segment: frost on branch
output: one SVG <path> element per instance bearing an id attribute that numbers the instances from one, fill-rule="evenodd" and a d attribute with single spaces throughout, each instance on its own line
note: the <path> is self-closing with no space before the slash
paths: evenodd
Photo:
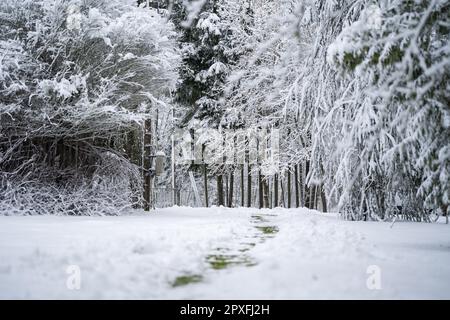
<path id="1" fill-rule="evenodd" d="M 353 149 L 354 154 L 348 157 L 344 149 L 336 154 L 341 167 L 352 172 L 351 181 L 345 181 L 344 195 L 341 199 L 341 205 L 348 204 L 358 189 L 360 205 L 371 213 L 382 212 L 389 216 L 400 212 L 406 215 L 418 215 L 413 219 L 427 219 L 428 212 L 438 210 L 446 211 L 449 203 L 450 177 L 450 160 L 448 151 L 450 147 L 449 104 L 450 45 L 448 12 L 450 8 L 448 1 L 427 1 L 414 3 L 399 0 L 395 1 L 383 1 L 377 6 L 368 6 L 361 14 L 360 18 L 345 28 L 328 49 L 328 60 L 349 84 L 341 103 L 348 109 L 345 120 L 349 125 L 343 132 L 343 137 Z"/>
<path id="2" fill-rule="evenodd" d="M 27 214 L 56 213 L 81 214 L 91 213 L 114 214 L 141 201 L 140 163 L 141 127 L 143 121 L 160 100 L 176 84 L 178 56 L 172 25 L 155 11 L 137 7 L 134 1 L 64 1 L 60 0 L 20 1 L 5 0 L 0 3 L 0 128 L 0 201 L 1 213 L 10 212 Z"/>

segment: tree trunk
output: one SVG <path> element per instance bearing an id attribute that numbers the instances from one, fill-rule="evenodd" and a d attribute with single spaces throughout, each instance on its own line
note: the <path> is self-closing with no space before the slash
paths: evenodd
<path id="1" fill-rule="evenodd" d="M 247 172 L 247 207 L 251 207 L 252 201 L 252 183 L 251 168 L 249 164 L 248 163 Z"/>
<path id="2" fill-rule="evenodd" d="M 306 161 L 305 166 L 305 180 L 304 184 L 305 190 L 305 207 L 310 208 L 311 208 L 311 201 L 309 189 L 306 182 L 308 174 L 309 174 L 309 168 L 310 164 L 309 161 Z"/>
<path id="3" fill-rule="evenodd" d="M 284 177 L 280 177 L 281 196 L 281 201 L 282 207 L 286 207 L 285 194 Z"/>
<path id="4" fill-rule="evenodd" d="M 144 180 L 144 196 L 143 194 L 144 202 L 144 210 L 149 212 L 151 205 L 151 177 L 150 173 L 151 163 L 151 151 L 152 153 L 151 146 L 152 141 L 151 132 L 152 134 L 151 125 L 151 120 L 147 119 L 144 123 L 144 160 L 143 164 Z"/>
<path id="5" fill-rule="evenodd" d="M 258 186 L 259 204 L 259 209 L 263 208 L 263 186 L 261 172 L 259 168 L 258 175 Z"/>
<path id="6" fill-rule="evenodd" d="M 204 187 L 205 203 L 206 208 L 207 207 L 209 207 L 209 203 L 208 186 L 207 169 L 207 165 L 205 162 L 203 165 Z"/>
<path id="7" fill-rule="evenodd" d="M 274 177 L 274 203 L 273 207 L 277 207 L 279 206 L 278 199 L 278 174 L 275 174 Z"/>
<path id="8" fill-rule="evenodd" d="M 304 207 L 305 205 L 304 182 L 303 173 L 303 169 L 301 164 L 299 162 L 298 166 L 299 176 L 299 181 L 300 199 L 301 207 Z"/>
<path id="9" fill-rule="evenodd" d="M 315 202 L 316 198 L 316 186 L 312 185 L 311 187 L 310 185 L 310 209 L 315 209 L 316 201 Z"/>
<path id="10" fill-rule="evenodd" d="M 216 180 L 217 178 L 217 196 L 218 206 L 223 206 L 224 204 L 224 197 L 223 182 L 223 178 L 222 174 L 218 174 Z"/>
<path id="11" fill-rule="evenodd" d="M 299 196 L 299 187 L 298 170 L 298 166 L 296 165 L 294 165 L 294 176 L 295 194 L 296 206 L 297 208 L 300 207 Z"/>
<path id="12" fill-rule="evenodd" d="M 244 181 L 244 165 L 242 165 L 241 168 L 241 175 L 240 179 L 241 189 L 241 207 L 244 207 L 245 194 Z"/>
<path id="13" fill-rule="evenodd" d="M 266 208 L 270 208 L 269 193 L 269 186 L 268 179 L 264 179 L 262 184 L 263 186 L 263 207 Z"/>
<path id="14" fill-rule="evenodd" d="M 244 163 L 247 163 L 247 207 L 251 207 L 251 203 L 252 203 L 251 199 L 252 195 L 252 179 L 251 174 L 250 155 L 250 145 L 249 139 L 246 135 L 245 140 L 245 159 Z"/>
<path id="15" fill-rule="evenodd" d="M 233 202 L 234 184 L 234 169 L 230 174 L 229 181 L 229 185 L 228 202 L 228 207 L 230 207 L 231 209 Z"/>
<path id="16" fill-rule="evenodd" d="M 229 194 L 229 188 L 228 184 L 229 178 L 228 173 L 225 174 L 225 179 L 224 183 L 225 187 L 224 200 L 224 206 L 228 206 Z"/>
<path id="17" fill-rule="evenodd" d="M 327 203 L 325 193 L 323 189 L 323 186 L 321 186 L 321 194 L 322 210 L 323 212 L 327 212 Z"/>
<path id="18" fill-rule="evenodd" d="M 290 168 L 288 168 L 287 175 L 287 208 L 291 208 L 291 175 Z"/>

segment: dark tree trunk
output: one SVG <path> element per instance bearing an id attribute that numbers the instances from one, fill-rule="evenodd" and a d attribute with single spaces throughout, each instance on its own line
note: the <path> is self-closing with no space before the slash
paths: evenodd
<path id="1" fill-rule="evenodd" d="M 207 207 L 209 207 L 209 203 L 208 186 L 207 169 L 207 165 L 205 162 L 203 165 L 204 187 L 205 203 L 206 208 Z"/>
<path id="2" fill-rule="evenodd" d="M 289 166 L 287 173 L 287 208 L 291 208 L 291 175 L 290 168 Z"/>
<path id="3" fill-rule="evenodd" d="M 144 210 L 149 212 L 151 205 L 151 177 L 150 173 L 151 163 L 151 151 L 152 153 L 151 146 L 152 141 L 151 132 L 152 134 L 151 125 L 151 119 L 146 119 L 144 125 L 144 161 L 143 165 L 144 179 L 144 196 L 143 194 L 144 202 Z"/>
<path id="4" fill-rule="evenodd" d="M 323 212 L 327 212 L 327 203 L 325 193 L 323 189 L 323 186 L 321 186 L 321 196 L 322 210 Z"/>
<path id="5" fill-rule="evenodd" d="M 286 207 L 285 190 L 285 186 L 284 184 L 285 180 L 284 176 L 281 176 L 280 179 L 281 196 L 280 198 L 282 206 L 282 207 Z"/>
<path id="6" fill-rule="evenodd" d="M 244 165 L 242 165 L 241 168 L 240 185 L 241 183 L 241 207 L 244 207 L 245 190 L 244 185 Z"/>
<path id="7" fill-rule="evenodd" d="M 229 179 L 228 172 L 225 176 L 225 180 L 224 183 L 225 187 L 224 202 L 225 200 L 224 205 L 227 206 L 228 206 L 229 196 L 229 187 L 228 183 Z"/>
<path id="8" fill-rule="evenodd" d="M 263 207 L 266 208 L 270 208 L 269 193 L 269 186 L 268 179 L 263 179 L 263 184 L 262 182 L 263 188 Z"/>
<path id="9" fill-rule="evenodd" d="M 310 209 L 315 209 L 316 207 L 316 187 L 317 186 L 313 185 L 311 186 L 310 187 Z"/>
<path id="10" fill-rule="evenodd" d="M 232 207 L 233 206 L 233 202 L 234 184 L 234 169 L 230 174 L 229 181 L 229 185 L 228 202 L 228 207 Z"/>
<path id="11" fill-rule="evenodd" d="M 250 148 L 249 144 L 250 144 L 248 137 L 246 135 L 245 140 L 245 161 L 243 161 L 247 163 L 247 207 L 251 207 L 252 185 L 251 173 L 250 156 Z"/>
<path id="12" fill-rule="evenodd" d="M 309 189 L 306 182 L 306 179 L 309 173 L 309 169 L 310 165 L 309 161 L 306 161 L 305 166 L 305 180 L 304 184 L 305 190 L 305 207 L 310 208 L 311 208 L 311 205 L 312 199 L 310 198 L 310 194 Z"/>
<path id="13" fill-rule="evenodd" d="M 298 166 L 296 165 L 294 165 L 294 176 L 295 194 L 296 206 L 297 208 L 300 207 L 299 194 L 299 183 Z"/>
<path id="14" fill-rule="evenodd" d="M 299 162 L 298 166 L 299 176 L 299 182 L 300 200 L 301 206 L 304 207 L 305 205 L 305 200 L 304 187 L 303 170 L 302 166 Z"/>
<path id="15" fill-rule="evenodd" d="M 223 206 L 224 204 L 224 197 L 223 182 L 223 178 L 222 174 L 220 174 L 216 176 L 217 182 L 217 196 L 218 206 Z"/>
<path id="16" fill-rule="evenodd" d="M 278 199 L 278 174 L 275 174 L 274 177 L 274 203 L 273 207 L 277 207 L 279 206 Z"/>
<path id="17" fill-rule="evenodd" d="M 262 176 L 260 170 L 258 172 L 258 183 L 259 205 L 259 209 L 263 208 L 263 189 Z"/>
<path id="18" fill-rule="evenodd" d="M 247 207 L 251 207 L 252 199 L 252 182 L 251 169 L 250 165 L 248 165 L 247 180 Z"/>

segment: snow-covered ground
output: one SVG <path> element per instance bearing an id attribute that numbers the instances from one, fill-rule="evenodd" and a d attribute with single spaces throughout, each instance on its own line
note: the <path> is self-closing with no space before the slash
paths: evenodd
<path id="1" fill-rule="evenodd" d="M 333 214 L 323 214 L 305 209 L 277 209 L 273 210 L 175 207 L 156 211 L 149 214 L 135 213 L 127 216 L 115 217 L 0 216 L 0 298 L 50 298 L 65 299 L 92 298 L 201 299 L 253 298 L 257 299 L 348 298 L 450 298 L 450 226 L 441 223 L 431 224 L 398 222 L 392 226 L 388 223 L 343 221 Z"/>

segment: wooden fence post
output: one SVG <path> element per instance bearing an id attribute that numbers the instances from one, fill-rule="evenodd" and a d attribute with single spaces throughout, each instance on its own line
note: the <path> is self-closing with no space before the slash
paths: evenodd
<path id="1" fill-rule="evenodd" d="M 271 207 L 275 207 L 274 208 L 279 206 L 278 199 L 278 181 L 278 174 L 275 174 L 274 177 L 274 205 Z"/>

